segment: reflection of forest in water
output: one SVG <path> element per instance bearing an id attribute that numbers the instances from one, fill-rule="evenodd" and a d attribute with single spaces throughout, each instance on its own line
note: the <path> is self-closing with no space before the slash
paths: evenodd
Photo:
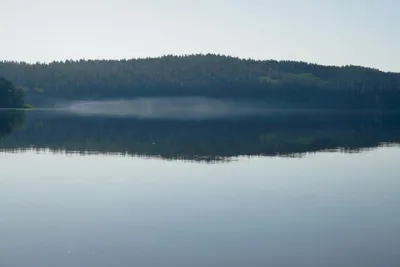
<path id="1" fill-rule="evenodd" d="M 220 160 L 238 156 L 254 156 L 258 155 L 271 156 L 281 155 L 300 156 L 304 153 L 330 149 L 341 149 L 346 152 L 357 151 L 378 146 L 383 144 L 400 142 L 400 118 L 398 114 L 367 113 L 357 114 L 341 113 L 278 114 L 262 118 L 232 119 L 222 119 L 195 121 L 173 120 L 144 120 L 120 117 L 106 117 L 59 115 L 49 112 L 30 111 L 27 115 L 25 126 L 17 127 L 23 120 L 21 116 L 3 114 L 0 118 L 2 140 L 0 144 L 3 151 L 12 151 L 31 148 L 58 151 L 89 153 L 112 153 L 171 159 L 204 160 Z M 17 128 L 11 133 L 12 128 Z"/>
<path id="2" fill-rule="evenodd" d="M 6 136 L 10 134 L 16 129 L 24 125 L 25 117 L 25 112 L 21 111 L 13 110 L 7 110 L 9 111 L 4 111 L 0 112 L 0 140 L 3 140 Z"/>

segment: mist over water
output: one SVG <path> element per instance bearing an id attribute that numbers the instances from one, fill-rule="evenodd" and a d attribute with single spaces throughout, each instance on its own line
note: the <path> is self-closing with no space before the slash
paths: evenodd
<path id="1" fill-rule="evenodd" d="M 198 97 L 160 97 L 158 98 L 143 98 L 99 101 L 80 101 L 56 105 L 61 111 L 81 115 L 121 116 L 133 117 L 151 119 L 151 118 L 160 119 L 193 119 L 224 118 L 262 115 L 268 111 L 265 105 L 248 101 L 223 100 Z"/>
<path id="2" fill-rule="evenodd" d="M 333 109 L 309 108 L 281 103 L 268 100 L 221 99 L 201 97 L 141 97 L 143 98 L 125 99 L 99 100 L 85 100 L 75 101 L 57 100 L 51 105 L 36 109 L 53 110 L 60 114 L 67 114 L 85 116 L 126 117 L 148 119 L 200 120 L 207 119 L 222 119 L 241 118 L 260 117 L 282 115 L 319 115 L 323 116 L 334 115 L 360 114 L 361 115 L 381 113 L 391 113 L 400 114 L 400 110 L 350 109 Z"/>

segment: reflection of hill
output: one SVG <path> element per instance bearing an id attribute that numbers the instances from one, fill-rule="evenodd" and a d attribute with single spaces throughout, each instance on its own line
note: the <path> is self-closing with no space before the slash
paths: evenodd
<path id="1" fill-rule="evenodd" d="M 173 159 L 208 160 L 221 159 L 244 155 L 290 155 L 329 149 L 343 148 L 347 150 L 356 150 L 369 147 L 375 147 L 382 143 L 395 142 L 400 142 L 400 116 L 387 114 L 318 114 L 287 115 L 282 114 L 260 119 L 234 120 L 183 121 L 161 120 L 143 120 L 127 118 L 60 116 L 32 112 L 25 128 L 15 132 L 4 140 L 1 144 L 4 149 L 18 149 L 31 147 L 80 152 L 116 153 L 132 155 L 151 156 Z"/>
<path id="2" fill-rule="evenodd" d="M 20 126 L 24 123 L 24 119 L 25 113 L 22 111 L 2 111 L 4 112 L 0 112 L 0 140 L 1 140 L 6 136 L 10 134 L 14 129 Z"/>

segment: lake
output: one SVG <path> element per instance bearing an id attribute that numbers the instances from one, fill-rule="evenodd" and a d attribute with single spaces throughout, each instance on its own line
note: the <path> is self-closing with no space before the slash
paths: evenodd
<path id="1" fill-rule="evenodd" d="M 51 266 L 97 267 L 108 266 L 216 266 L 321 266 L 344 267 L 400 266 L 400 178 L 400 146 L 400 118 L 399 114 L 367 113 L 282 113 L 255 118 L 193 120 L 165 119 L 140 119 L 127 116 L 85 116 L 49 110 L 26 112 L 1 112 L 0 117 L 0 165 L 2 172 L 0 180 L 0 267 Z"/>

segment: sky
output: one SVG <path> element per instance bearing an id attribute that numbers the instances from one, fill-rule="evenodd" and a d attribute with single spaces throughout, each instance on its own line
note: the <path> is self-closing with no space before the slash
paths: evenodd
<path id="1" fill-rule="evenodd" d="M 244 58 L 304 61 L 327 65 L 361 65 L 400 73 L 400 0 L 204 0 L 200 1 L 178 0 L 43 0 L 0 0 L 0 60 L 8 60 L 34 62 L 47 62 L 71 59 L 113 59 L 150 57 L 172 54 L 178 55 L 200 53 L 212 53 L 228 55 Z"/>

